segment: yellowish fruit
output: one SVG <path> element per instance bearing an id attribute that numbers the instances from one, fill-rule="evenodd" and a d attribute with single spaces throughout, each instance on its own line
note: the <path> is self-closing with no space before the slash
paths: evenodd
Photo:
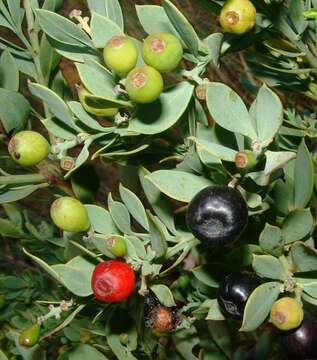
<path id="1" fill-rule="evenodd" d="M 288 297 L 283 297 L 275 302 L 272 306 L 270 316 L 270 320 L 278 329 L 286 331 L 297 328 L 301 324 L 303 320 L 304 314 L 302 306 L 294 298 Z"/>

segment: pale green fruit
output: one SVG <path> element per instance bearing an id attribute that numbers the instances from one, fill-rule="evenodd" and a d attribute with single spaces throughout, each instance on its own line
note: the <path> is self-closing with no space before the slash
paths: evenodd
<path id="1" fill-rule="evenodd" d="M 50 146 L 48 142 L 40 133 L 33 131 L 26 130 L 18 133 L 13 136 L 10 141 L 8 145 L 8 150 L 13 160 L 19 164 L 23 166 L 33 166 L 37 164 L 48 156 L 50 150 Z"/>
<path id="2" fill-rule="evenodd" d="M 25 329 L 20 333 L 19 338 L 19 343 L 21 346 L 28 347 L 32 347 L 38 343 L 40 335 L 40 326 L 37 324 L 35 324 L 30 327 Z"/>
<path id="3" fill-rule="evenodd" d="M 56 200 L 52 203 L 50 211 L 51 217 L 56 226 L 63 230 L 71 232 L 81 232 L 89 230 L 90 225 L 87 211 L 84 205 L 78 200 L 74 198 L 70 197 L 61 197 Z"/>

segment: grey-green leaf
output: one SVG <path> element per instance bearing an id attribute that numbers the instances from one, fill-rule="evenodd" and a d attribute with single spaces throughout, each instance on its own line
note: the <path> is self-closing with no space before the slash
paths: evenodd
<path id="1" fill-rule="evenodd" d="M 313 224 L 313 218 L 310 209 L 298 209 L 293 211 L 288 215 L 283 224 L 282 229 L 282 236 L 285 244 L 288 244 L 304 238 L 312 230 Z"/>
<path id="2" fill-rule="evenodd" d="M 68 356 L 69 360 L 85 360 L 89 359 L 98 360 L 107 360 L 108 358 L 102 353 L 90 345 L 84 344 L 79 344 L 75 349 L 68 353 Z"/>
<path id="3" fill-rule="evenodd" d="M 88 5 L 91 13 L 95 12 L 96 13 L 105 17 L 113 21 L 119 28 L 123 30 L 124 25 L 122 12 L 120 4 L 118 0 L 88 0 Z"/>
<path id="4" fill-rule="evenodd" d="M 120 231 L 125 234 L 131 234 L 131 227 L 130 216 L 128 210 L 124 204 L 118 201 L 113 201 L 111 197 L 111 194 L 109 194 L 108 201 L 108 206 L 110 213 L 111 216 L 114 222 Z"/>
<path id="5" fill-rule="evenodd" d="M 122 29 L 114 22 L 110 19 L 97 13 L 93 12 L 91 22 L 91 34 L 92 40 L 96 48 L 104 48 L 107 43 L 113 36 L 118 35 L 122 35 L 123 33 Z"/>
<path id="6" fill-rule="evenodd" d="M 8 90 L 17 91 L 19 90 L 19 72 L 17 64 L 14 57 L 11 54 L 8 50 L 6 50 L 2 52 L 0 59 L 0 87 Z"/>
<path id="7" fill-rule="evenodd" d="M 113 221 L 109 212 L 105 209 L 99 206 L 93 205 L 85 205 L 85 206 L 87 210 L 89 219 L 92 229 L 96 232 L 107 235 L 111 234 L 115 234 L 119 232 Z"/>
<path id="8" fill-rule="evenodd" d="M 316 271 L 317 271 L 317 254 L 316 250 L 311 248 L 307 246 L 303 243 L 297 242 L 292 246 L 291 250 L 291 254 L 292 260 L 297 270 L 301 272 Z"/>
<path id="9" fill-rule="evenodd" d="M 266 223 L 264 228 L 260 235 L 259 239 L 259 243 L 262 249 L 269 253 L 273 255 L 278 256 L 282 255 L 284 242 L 283 244 L 283 242 L 281 229 L 279 227 L 273 226 L 267 223 Z"/>
<path id="10" fill-rule="evenodd" d="M 287 277 L 288 274 L 285 271 L 282 265 L 278 259 L 273 256 L 269 255 L 255 255 L 254 253 L 253 257 L 253 261 L 252 265 L 255 272 L 261 277 L 271 279 L 284 281 Z"/>
<path id="11" fill-rule="evenodd" d="M 162 304 L 167 307 L 171 307 L 176 306 L 173 296 L 169 288 L 165 285 L 164 285 L 158 284 L 160 285 L 153 285 L 152 284 L 151 289 L 154 293 L 160 302 Z"/>

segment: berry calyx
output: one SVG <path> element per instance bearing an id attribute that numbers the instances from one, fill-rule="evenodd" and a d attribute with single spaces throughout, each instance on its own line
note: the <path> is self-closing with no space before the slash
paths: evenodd
<path id="1" fill-rule="evenodd" d="M 235 157 L 235 164 L 238 169 L 242 171 L 247 171 L 251 169 L 256 165 L 257 161 L 256 156 L 252 151 L 248 150 L 242 150 L 238 152 Z"/>
<path id="2" fill-rule="evenodd" d="M 110 235 L 106 240 L 106 245 L 108 249 L 114 256 L 119 257 L 124 257 L 127 253 L 127 247 L 125 239 L 122 236 L 118 235 Z"/>
<path id="3" fill-rule="evenodd" d="M 270 320 L 274 326 L 281 330 L 285 331 L 294 329 L 298 327 L 301 323 L 303 319 L 304 315 L 303 309 L 301 305 L 294 298 L 288 297 L 283 297 L 275 302 L 272 306 L 270 316 Z"/>
<path id="4" fill-rule="evenodd" d="M 36 324 L 35 324 L 30 327 L 25 329 L 20 333 L 19 338 L 19 344 L 22 346 L 27 347 L 31 347 L 37 344 L 40 336 L 40 325 Z"/>
<path id="5" fill-rule="evenodd" d="M 144 41 L 142 52 L 142 56 L 145 63 L 153 67 L 157 70 L 161 72 L 171 71 L 175 69 L 179 64 L 182 58 L 183 54 L 183 49 L 182 45 L 180 41 L 177 37 L 172 34 L 164 32 L 160 32 L 148 36 Z"/>
<path id="6" fill-rule="evenodd" d="M 141 66 L 137 67 L 130 72 L 127 77 L 125 86 L 128 93 L 130 99 L 138 103 L 150 103 L 158 99 L 160 95 L 163 90 L 164 84 L 163 79 L 161 75 L 157 70 L 152 67 L 148 66 Z"/>
<path id="7" fill-rule="evenodd" d="M 138 51 L 136 46 L 134 42 L 129 38 L 123 35 L 116 35 L 111 38 L 107 43 L 105 47 L 103 52 L 104 60 L 108 68 L 114 72 L 114 73 L 123 78 L 134 68 L 137 62 L 138 56 Z"/>
<path id="8" fill-rule="evenodd" d="M 34 131 L 26 130 L 16 133 L 11 139 L 8 145 L 8 150 L 13 160 L 17 163 L 23 166 L 32 166 L 37 165 L 41 161 L 45 159 L 48 155 L 50 150 L 50 146 L 48 142 L 40 133 Z"/>
<path id="9" fill-rule="evenodd" d="M 239 191 L 233 188 L 225 186 L 210 186 L 205 188 L 195 195 L 189 204 L 186 216 L 186 222 L 189 229 L 198 240 L 208 245 L 222 245 L 234 242 L 242 232 L 246 225 L 248 220 L 248 211 L 246 202 Z"/>
<path id="10" fill-rule="evenodd" d="M 239 320 L 243 318 L 244 310 L 248 299 L 252 292 L 261 284 L 261 280 L 255 273 L 247 272 L 241 272 L 237 273 L 233 273 L 225 277 L 218 290 L 218 302 L 222 312 L 227 317 Z"/>
<path id="11" fill-rule="evenodd" d="M 91 284 L 93 292 L 97 300 L 110 303 L 121 302 L 127 300 L 131 296 L 134 291 L 136 285 L 136 281 L 135 274 L 132 268 L 127 263 L 120 261 L 114 260 L 110 260 L 97 265 L 93 273 L 92 278 Z"/>
<path id="12" fill-rule="evenodd" d="M 81 87 L 78 92 L 79 99 L 81 104 L 86 111 L 91 114 L 96 116 L 105 117 L 111 117 L 115 116 L 118 112 L 118 108 L 99 108 L 88 105 L 87 100 L 87 96 L 91 96 L 92 95 L 88 90 L 83 87 Z"/>
<path id="13" fill-rule="evenodd" d="M 90 225 L 87 211 L 84 205 L 78 200 L 74 198 L 70 197 L 62 197 L 57 199 L 52 203 L 50 211 L 51 217 L 56 226 L 63 230 L 71 232 L 81 232 L 89 230 Z"/>
<path id="14" fill-rule="evenodd" d="M 247 0 L 230 0 L 225 3 L 222 9 L 220 15 L 220 23 L 224 31 L 239 34 L 243 34 L 247 32 L 252 29 L 255 25 L 256 19 L 256 10 L 254 6 L 251 1 Z"/>

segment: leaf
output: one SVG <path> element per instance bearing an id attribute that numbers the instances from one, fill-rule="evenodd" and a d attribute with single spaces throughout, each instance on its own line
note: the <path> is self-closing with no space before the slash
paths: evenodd
<path id="1" fill-rule="evenodd" d="M 92 12 L 91 27 L 91 35 L 93 43 L 96 48 L 104 48 L 109 40 L 114 36 L 123 34 L 123 29 L 121 28 L 114 22 L 110 19 L 94 12 Z"/>
<path id="2" fill-rule="evenodd" d="M 160 285 L 152 285 L 150 288 L 154 293 L 161 304 L 167 307 L 171 307 L 176 306 L 173 296 L 170 290 L 167 286 L 159 284 Z"/>
<path id="3" fill-rule="evenodd" d="M 221 83 L 214 82 L 207 85 L 207 96 L 206 98 L 208 110 L 214 119 L 219 125 L 228 130 L 234 132 L 244 135 L 252 139 L 256 139 L 257 137 L 255 130 L 253 127 L 250 116 L 244 103 L 237 93 L 227 86 Z"/>
<path id="4" fill-rule="evenodd" d="M 36 10 L 37 18 L 42 30 L 52 38 L 60 42 L 68 45 L 79 46 L 87 46 L 93 48 L 93 44 L 88 35 L 81 29 L 72 22 L 64 17 L 53 12 L 41 9 Z"/>
<path id="5" fill-rule="evenodd" d="M 270 312 L 272 305 L 276 300 L 280 293 L 281 283 L 277 282 L 269 282 L 261 285 L 256 288 L 251 294 L 248 299 L 245 307 L 243 320 L 241 328 L 238 330 L 248 332 L 253 331 L 262 324 Z"/>
<path id="6" fill-rule="evenodd" d="M 105 355 L 97 350 L 93 347 L 89 345 L 85 344 L 80 344 L 73 350 L 67 354 L 69 359 L 70 360 L 85 360 L 89 359 L 100 360 L 104 360 L 108 359 Z"/>
<path id="7" fill-rule="evenodd" d="M 58 64 L 60 60 L 60 56 L 53 48 L 47 39 L 45 35 L 43 35 L 41 41 L 39 59 L 40 57 L 40 63 L 43 76 L 46 82 L 47 83 L 48 83 L 51 75 L 54 70 Z"/>
<path id="8" fill-rule="evenodd" d="M 273 139 L 282 124 L 283 116 L 283 107 L 281 102 L 278 96 L 270 89 L 264 84 L 260 89 L 257 95 L 255 102 L 255 108 L 254 110 L 256 126 L 258 136 L 258 140 L 266 145 Z"/>
<path id="9" fill-rule="evenodd" d="M 96 13 L 105 17 L 111 20 L 115 23 L 116 23 L 119 28 L 123 30 L 124 26 L 123 17 L 121 8 L 120 4 L 118 0 L 88 0 L 88 5 L 91 13 L 95 12 Z"/>
<path id="10" fill-rule="evenodd" d="M 7 133 L 14 129 L 17 131 L 23 130 L 26 125 L 30 111 L 30 105 L 23 95 L 17 92 L 5 89 L 0 88 L 0 119 Z M 10 106 L 7 105 L 10 104 Z"/>
<path id="11" fill-rule="evenodd" d="M 210 300 L 209 301 L 209 310 L 205 320 L 209 320 L 218 321 L 225 320 L 225 318 L 222 313 L 219 306 L 217 299 L 212 299 Z"/>
<path id="12" fill-rule="evenodd" d="M 149 225 L 146 214 L 145 210 L 142 203 L 139 199 L 133 192 L 126 188 L 121 184 L 120 183 L 119 189 L 120 195 L 125 205 L 134 219 L 141 225 L 144 229 L 149 230 Z"/>
<path id="13" fill-rule="evenodd" d="M 131 234 L 131 227 L 130 216 L 128 210 L 125 205 L 118 201 L 113 201 L 110 193 L 109 192 L 108 202 L 108 206 L 110 213 L 111 216 L 114 222 L 120 231 L 125 234 Z"/>
<path id="14" fill-rule="evenodd" d="M 3 237 L 4 236 L 15 238 L 20 238 L 26 235 L 24 233 L 21 228 L 22 227 L 19 227 L 15 224 L 7 219 L 4 219 L 0 218 L 0 233 Z"/>
<path id="15" fill-rule="evenodd" d="M 48 186 L 47 184 L 41 184 L 37 185 L 32 185 L 24 186 L 21 188 L 17 188 L 10 190 L 7 191 L 1 194 L 0 195 L 0 204 L 14 202 L 22 199 L 28 196 L 38 189 Z"/>
<path id="16" fill-rule="evenodd" d="M 195 195 L 201 190 L 206 187 L 212 185 L 211 181 L 201 176 L 199 176 L 189 173 L 180 171 L 170 170 L 159 170 L 154 172 L 146 177 L 162 192 L 168 196 L 179 201 L 186 202 L 190 202 Z"/>
<path id="17" fill-rule="evenodd" d="M 2 52 L 0 59 L 0 87 L 8 90 L 17 91 L 19 90 L 19 72 L 17 64 L 14 58 L 8 50 L 6 50 Z"/>
<path id="18" fill-rule="evenodd" d="M 310 209 L 298 209 L 291 212 L 284 221 L 282 228 L 282 236 L 285 244 L 289 244 L 296 241 L 304 238 L 312 230 L 313 224 L 313 218 L 311 214 Z"/>
<path id="19" fill-rule="evenodd" d="M 263 250 L 273 255 L 278 256 L 282 255 L 283 251 L 283 247 L 284 243 L 283 242 L 281 229 L 279 227 L 273 226 L 267 223 L 266 223 L 264 228 L 260 235 L 259 240 L 259 244 Z"/>
<path id="20" fill-rule="evenodd" d="M 117 234 L 118 230 L 113 221 L 109 212 L 105 209 L 99 206 L 93 205 L 84 205 L 87 210 L 89 219 L 91 226 L 92 229 L 96 232 L 107 235 L 112 234 Z"/>
<path id="21" fill-rule="evenodd" d="M 295 207 L 299 208 L 303 208 L 307 205 L 311 198 L 313 190 L 314 177 L 313 170 L 313 164 L 312 160 L 311 155 L 305 143 L 305 140 L 303 139 L 298 149 L 297 158 L 295 164 L 294 190 L 295 202 Z"/>
<path id="22" fill-rule="evenodd" d="M 143 134 L 155 134 L 160 133 L 168 129 L 176 123 L 185 111 L 191 99 L 194 88 L 192 84 L 184 81 L 164 91 L 158 100 L 150 104 L 139 106 L 138 110 L 134 118 L 132 118 L 129 124 L 128 130 Z"/>
<path id="23" fill-rule="evenodd" d="M 201 282 L 206 285 L 210 287 L 217 288 L 219 287 L 219 284 L 217 280 L 215 280 L 210 271 L 210 267 L 206 266 L 207 265 L 204 265 L 196 267 L 192 270 L 193 275 Z"/>
<path id="24" fill-rule="evenodd" d="M 317 280 L 313 278 L 302 278 L 294 277 L 294 279 L 299 287 L 300 287 L 308 294 L 314 298 L 317 298 Z"/>
<path id="25" fill-rule="evenodd" d="M 154 217 L 148 210 L 148 216 L 150 221 L 149 224 L 149 230 L 152 250 L 155 252 L 155 257 L 159 259 L 165 256 L 166 254 L 167 249 L 166 228 L 164 230 L 164 226 L 155 215 Z"/>
<path id="26" fill-rule="evenodd" d="M 255 272 L 261 277 L 267 278 L 270 279 L 279 280 L 283 281 L 287 279 L 288 275 L 285 271 L 282 265 L 278 259 L 273 256 L 269 255 L 255 255 L 254 253 L 253 257 L 253 261 L 252 265 Z"/>
<path id="27" fill-rule="evenodd" d="M 200 41 L 198 36 L 192 26 L 181 12 L 177 8 L 171 1 L 167 0 L 162 0 L 162 4 L 165 11 L 168 17 L 171 22 L 188 49 L 192 53 L 196 56 L 198 55 L 199 45 Z"/>
<path id="28" fill-rule="evenodd" d="M 269 175 L 271 174 L 275 171 L 282 168 L 290 161 L 296 158 L 296 154 L 294 152 L 284 151 L 274 152 L 267 150 L 265 153 L 266 158 L 266 162 L 264 172 L 265 175 Z"/>
<path id="29" fill-rule="evenodd" d="M 0 360 L 8 360 L 8 359 L 4 353 L 0 350 Z"/>
<path id="30" fill-rule="evenodd" d="M 213 33 L 203 40 L 204 44 L 206 45 L 209 52 L 209 55 L 210 59 L 214 65 L 218 66 L 219 59 L 221 52 L 221 47 L 223 43 L 224 34 L 220 33 Z"/>
<path id="31" fill-rule="evenodd" d="M 296 243 L 292 246 L 291 251 L 291 255 L 293 263 L 297 269 L 298 271 L 303 272 L 313 271 L 317 271 L 317 252 L 313 249 L 307 246 L 303 243 Z"/>

